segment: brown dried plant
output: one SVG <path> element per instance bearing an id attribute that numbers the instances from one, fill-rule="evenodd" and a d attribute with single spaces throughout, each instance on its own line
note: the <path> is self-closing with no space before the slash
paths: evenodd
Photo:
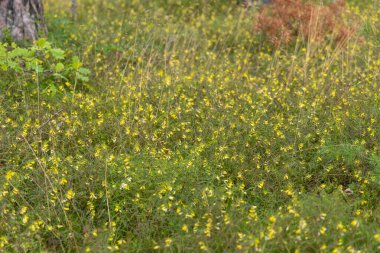
<path id="1" fill-rule="evenodd" d="M 332 39 L 336 42 L 344 42 L 356 32 L 354 27 L 349 27 L 343 20 L 342 15 L 345 10 L 345 0 L 337 0 L 333 3 L 324 5 L 313 3 L 309 1 L 295 0 L 273 0 L 272 4 L 264 6 L 259 13 L 255 25 L 255 30 L 262 32 L 271 43 L 277 47 L 288 44 L 295 41 L 299 36 L 307 42 L 316 43 L 324 41 L 327 39 Z"/>

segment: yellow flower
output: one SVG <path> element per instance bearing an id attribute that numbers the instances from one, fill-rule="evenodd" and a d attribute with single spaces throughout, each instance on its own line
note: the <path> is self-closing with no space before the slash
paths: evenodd
<path id="1" fill-rule="evenodd" d="M 325 226 L 322 226 L 320 229 L 320 234 L 323 235 L 325 234 L 327 230 Z"/>
<path id="2" fill-rule="evenodd" d="M 375 233 L 374 238 L 375 240 L 380 243 L 380 233 L 376 234 Z"/>
<path id="3" fill-rule="evenodd" d="M 203 251 L 208 251 L 208 248 L 204 242 L 200 241 L 198 244 L 200 249 Z"/>
<path id="4" fill-rule="evenodd" d="M 8 181 L 12 179 L 12 178 L 16 173 L 13 171 L 9 170 L 9 172 L 8 170 L 5 176 L 6 180 Z"/>
<path id="5" fill-rule="evenodd" d="M 20 214 L 25 214 L 27 212 L 28 208 L 29 207 L 23 206 L 20 211 Z"/>
<path id="6" fill-rule="evenodd" d="M 67 199 L 69 199 L 70 200 L 74 198 L 75 194 L 73 190 L 71 189 L 69 189 L 66 194 Z"/>
<path id="7" fill-rule="evenodd" d="M 23 223 L 26 224 L 28 222 L 29 218 L 27 215 L 25 215 L 22 220 Z"/>
<path id="8" fill-rule="evenodd" d="M 359 222 L 355 219 L 353 221 L 352 219 L 351 225 L 354 227 L 358 227 L 359 226 Z"/>
<path id="9" fill-rule="evenodd" d="M 170 238 L 166 238 L 165 241 L 165 247 L 169 247 L 172 243 L 172 239 Z"/>
<path id="10" fill-rule="evenodd" d="M 181 229 L 182 231 L 187 232 L 188 232 L 188 226 L 187 225 L 183 225 Z"/>

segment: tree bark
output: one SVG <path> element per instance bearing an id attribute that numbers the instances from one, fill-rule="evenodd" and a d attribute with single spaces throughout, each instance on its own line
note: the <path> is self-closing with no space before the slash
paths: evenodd
<path id="1" fill-rule="evenodd" d="M 71 11 L 73 21 L 77 20 L 76 19 L 77 2 L 76 0 L 72 0 Z"/>
<path id="2" fill-rule="evenodd" d="M 37 39 L 40 35 L 47 35 L 47 30 L 46 25 L 44 21 L 44 12 L 43 7 L 42 0 L 0 0 L 0 40 L 3 36 L 4 29 L 8 29 L 13 39 L 17 41 L 24 40 L 29 40 L 33 41 Z"/>
<path id="3" fill-rule="evenodd" d="M 261 4 L 269 4 L 273 1 L 271 0 L 243 0 L 239 2 L 241 3 L 247 8 L 253 7 L 254 5 L 254 3 Z"/>

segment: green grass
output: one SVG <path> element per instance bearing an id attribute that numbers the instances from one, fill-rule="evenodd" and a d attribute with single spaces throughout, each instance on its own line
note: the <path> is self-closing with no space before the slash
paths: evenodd
<path id="1" fill-rule="evenodd" d="M 17 56 L 2 63 L 2 50 L 9 55 L 16 53 L 9 45 L 0 47 L 0 67 L 7 66 L 0 74 L 0 251 L 11 252 L 280 252 L 378 252 L 380 245 L 380 107 L 379 88 L 380 68 L 378 41 L 379 16 L 371 1 L 356 3 L 352 0 L 349 10 L 354 18 L 360 13 L 360 28 L 345 45 L 324 44 L 310 45 L 301 42 L 275 49 L 252 27 L 257 10 L 245 10 L 226 1 L 108 1 L 88 0 L 80 1 L 77 23 L 71 22 L 69 4 L 50 0 L 45 2 L 51 48 L 20 50 L 16 47 Z M 65 50 L 65 58 L 54 56 L 54 47 Z M 36 71 L 33 64 L 43 67 L 44 71 Z M 25 62 L 33 63 L 29 69 L 23 68 Z"/>

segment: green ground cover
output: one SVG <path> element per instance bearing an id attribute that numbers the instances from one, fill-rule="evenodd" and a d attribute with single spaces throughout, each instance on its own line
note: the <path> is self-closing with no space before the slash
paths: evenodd
<path id="1" fill-rule="evenodd" d="M 316 44 L 299 39 L 295 43 L 277 48 L 273 47 L 260 32 L 253 30 L 257 9 L 247 10 L 229 1 L 123 1 L 79 0 L 77 22 L 71 22 L 68 2 L 47 0 L 45 4 L 50 37 L 26 49 L 9 42 L 0 46 L 0 251 L 7 252 L 320 252 L 378 252 L 380 248 L 380 30 L 379 1 L 351 1 L 347 8 L 350 15 L 345 19 L 355 18 L 359 25 L 355 34 L 342 44 L 329 40 Z"/>

